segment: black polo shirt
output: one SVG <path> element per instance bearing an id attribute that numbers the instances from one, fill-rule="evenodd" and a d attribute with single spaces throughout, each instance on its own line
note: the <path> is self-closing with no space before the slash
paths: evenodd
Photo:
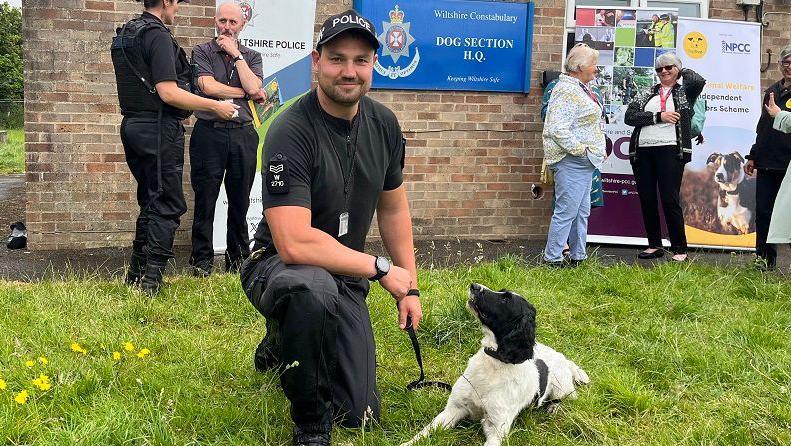
<path id="1" fill-rule="evenodd" d="M 214 39 L 206 43 L 197 45 L 192 50 L 192 61 L 195 66 L 195 80 L 197 88 L 197 79 L 202 76 L 211 76 L 220 83 L 233 87 L 242 88 L 241 80 L 236 69 L 235 64 Z M 259 79 L 263 80 L 262 56 L 257 52 L 240 44 L 239 51 L 251 70 Z M 242 98 L 233 100 L 235 104 L 239 106 L 239 116 L 230 120 L 241 123 L 250 123 L 253 119 L 247 99 Z M 209 120 L 220 120 L 214 113 L 205 111 L 196 111 L 195 116 L 200 119 Z M 196 93 L 202 96 L 211 98 L 198 89 Z"/>
<path id="2" fill-rule="evenodd" d="M 266 136 L 263 147 L 262 162 L 263 187 L 262 202 L 264 209 L 281 206 L 302 206 L 312 211 L 311 226 L 327 233 L 349 248 L 359 251 L 363 251 L 380 193 L 398 188 L 403 182 L 402 172 L 404 161 L 404 140 L 396 116 L 383 105 L 367 97 L 363 97 L 354 123 L 331 116 L 320 107 L 315 89 L 296 102 L 287 110 L 275 119 Z M 288 187 L 273 188 L 267 181 L 269 168 L 282 163 L 286 168 Z M 273 240 L 265 217 L 259 225 L 255 235 L 255 249 L 271 245 Z M 349 213 L 347 234 L 339 236 L 340 219 L 343 212 Z M 348 200 L 344 198 L 344 178 L 349 182 Z M 354 161 L 353 176 L 348 174 L 352 157 Z"/>
<path id="3" fill-rule="evenodd" d="M 159 18 L 144 10 L 141 17 L 147 20 L 159 22 L 164 28 L 153 27 L 141 34 L 142 48 L 142 57 L 150 69 L 150 81 L 152 85 L 165 81 L 174 81 L 181 85 L 188 85 L 191 81 L 191 68 L 182 49 L 178 46 L 169 30 Z M 183 116 L 185 112 L 164 102 L 163 107 L 163 114 Z"/>

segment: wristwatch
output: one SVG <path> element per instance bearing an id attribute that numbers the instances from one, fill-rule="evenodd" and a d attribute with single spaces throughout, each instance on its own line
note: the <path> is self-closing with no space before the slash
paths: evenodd
<path id="1" fill-rule="evenodd" d="M 237 61 L 244 60 L 244 59 L 241 53 L 240 54 L 232 59 L 232 60 L 235 64 Z"/>
<path id="2" fill-rule="evenodd" d="M 388 274 L 390 269 L 391 265 L 387 258 L 381 256 L 377 256 L 374 265 L 376 270 L 376 274 L 368 279 L 371 281 L 375 281 L 379 280 L 383 277 Z"/>

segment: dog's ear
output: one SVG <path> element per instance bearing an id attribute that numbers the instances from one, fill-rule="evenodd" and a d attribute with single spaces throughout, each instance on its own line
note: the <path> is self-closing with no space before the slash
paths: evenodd
<path id="1" fill-rule="evenodd" d="M 516 297 L 521 300 L 521 304 L 525 306 L 521 317 L 518 322 L 514 324 L 511 330 L 496 337 L 497 347 L 496 351 L 488 348 L 484 351 L 489 355 L 505 363 L 514 364 L 518 364 L 533 358 L 533 351 L 535 344 L 535 323 L 536 311 L 533 305 L 523 299 Z"/>
<path id="2" fill-rule="evenodd" d="M 706 164 L 711 164 L 715 163 L 717 159 L 721 156 L 719 153 L 712 153 L 708 158 Z"/>
<path id="3" fill-rule="evenodd" d="M 741 154 L 740 152 L 734 151 L 732 154 L 739 162 L 743 164 L 745 161 L 745 160 Z"/>

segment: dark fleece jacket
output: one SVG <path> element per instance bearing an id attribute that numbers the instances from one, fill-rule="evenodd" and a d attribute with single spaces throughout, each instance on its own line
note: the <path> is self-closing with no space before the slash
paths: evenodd
<path id="1" fill-rule="evenodd" d="M 791 160 L 791 135 L 774 129 L 773 124 L 774 120 L 762 106 L 762 113 L 757 125 L 755 142 L 751 149 L 747 159 L 753 160 L 756 168 L 779 170 L 786 170 Z M 791 111 L 791 82 L 784 86 L 781 80 L 768 88 L 765 92 L 762 104 L 767 104 L 769 100 L 769 93 L 774 93 L 776 103 L 781 110 Z"/>
<path id="2" fill-rule="evenodd" d="M 690 162 L 692 153 L 691 121 L 695 102 L 705 86 L 706 80 L 693 70 L 686 68 L 681 70 L 680 75 L 683 81 L 683 85 L 677 84 L 671 89 L 676 111 L 682 116 L 676 124 L 676 135 L 679 161 Z M 661 84 L 657 84 L 647 91 L 635 98 L 629 105 L 625 114 L 625 124 L 635 126 L 630 140 L 629 151 L 630 162 L 635 163 L 637 155 L 637 147 L 642 127 L 653 125 L 660 122 L 659 113 L 645 112 L 645 107 L 651 98 L 657 95 Z"/>

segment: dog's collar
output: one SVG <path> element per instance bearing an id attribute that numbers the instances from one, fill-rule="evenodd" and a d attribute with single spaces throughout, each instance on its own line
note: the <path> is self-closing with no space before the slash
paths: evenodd
<path id="1" fill-rule="evenodd" d="M 532 358 L 528 358 L 521 362 L 517 363 L 504 360 L 504 358 L 499 354 L 497 350 L 492 349 L 488 347 L 484 347 L 484 353 L 496 360 L 506 364 L 521 364 L 531 359 Z"/>

